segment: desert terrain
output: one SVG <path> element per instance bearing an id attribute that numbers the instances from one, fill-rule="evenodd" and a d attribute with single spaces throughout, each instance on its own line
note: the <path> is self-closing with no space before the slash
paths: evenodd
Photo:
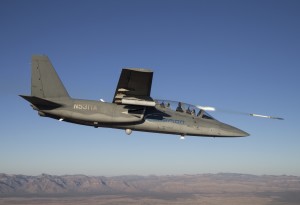
<path id="1" fill-rule="evenodd" d="M 230 205 L 286 205 L 300 205 L 300 177 L 294 176 L 276 176 L 266 175 L 262 176 L 242 174 L 221 173 L 217 174 L 183 175 L 177 176 L 130 176 L 108 177 L 100 177 L 79 175 L 57 176 L 43 174 L 38 176 L 10 175 L 0 174 L 0 205 L 23 204 L 37 204 L 54 205 L 59 204 L 68 205 L 87 204 L 91 205 L 138 204 L 160 204 L 164 205 L 173 204 L 194 204 L 213 205 L 217 204 Z"/>

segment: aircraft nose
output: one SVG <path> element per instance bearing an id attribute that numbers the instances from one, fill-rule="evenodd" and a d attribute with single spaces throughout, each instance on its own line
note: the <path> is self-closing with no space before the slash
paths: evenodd
<path id="1" fill-rule="evenodd" d="M 236 128 L 232 131 L 234 136 L 239 137 L 246 137 L 250 135 L 250 134 L 244 131 L 237 128 Z"/>
<path id="2" fill-rule="evenodd" d="M 224 135 L 230 136 L 233 137 L 245 137 L 250 135 L 250 134 L 244 131 L 232 126 L 226 124 L 222 124 L 220 127 Z"/>

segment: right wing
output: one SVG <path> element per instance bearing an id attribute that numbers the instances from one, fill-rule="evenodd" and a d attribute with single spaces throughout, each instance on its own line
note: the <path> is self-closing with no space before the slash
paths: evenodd
<path id="1" fill-rule="evenodd" d="M 121 73 L 117 87 L 115 93 L 113 101 L 113 103 L 120 104 L 132 105 L 149 106 L 155 106 L 155 102 L 153 100 L 150 96 L 152 81 L 153 76 L 153 72 L 150 70 L 138 68 L 134 68 L 136 69 L 123 69 Z"/>

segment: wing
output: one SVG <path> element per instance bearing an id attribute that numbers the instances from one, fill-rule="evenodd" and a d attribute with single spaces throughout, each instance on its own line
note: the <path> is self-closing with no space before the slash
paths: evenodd
<path id="1" fill-rule="evenodd" d="M 150 70 L 138 68 L 134 68 L 136 69 L 123 69 L 121 73 L 117 87 L 115 93 L 113 101 L 113 103 L 120 104 L 134 105 L 147 106 L 155 106 L 155 103 L 151 97 L 150 97 L 152 81 L 153 76 L 153 72 Z"/>

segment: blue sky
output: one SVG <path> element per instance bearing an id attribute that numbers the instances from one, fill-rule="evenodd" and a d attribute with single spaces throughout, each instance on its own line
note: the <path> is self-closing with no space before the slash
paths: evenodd
<path id="1" fill-rule="evenodd" d="M 32 1 L 0 0 L 0 62 L 1 74 L 0 89 L 1 93 L 0 144 L 0 173 L 38 175 L 42 173 L 54 174 L 119 175 L 135 174 L 144 175 L 154 174 L 158 175 L 233 172 L 256 174 L 276 174 L 300 175 L 300 109 L 299 82 L 300 70 L 300 1 L 177 1 L 67 1 Z M 44 54 L 48 55 L 71 96 L 75 98 L 112 100 L 121 69 L 125 67 L 141 67 L 155 70 L 151 96 L 160 99 L 180 100 L 188 103 L 214 106 L 222 108 L 284 117 L 284 121 L 261 119 L 221 113 L 211 113 L 219 120 L 235 126 L 250 133 L 251 137 L 226 139 L 198 137 L 188 137 L 183 142 L 178 136 L 135 132 L 128 137 L 124 131 L 104 128 L 95 129 L 39 117 L 31 108 L 27 102 L 20 98 L 18 94 L 30 94 L 30 63 L 32 54 Z"/>

